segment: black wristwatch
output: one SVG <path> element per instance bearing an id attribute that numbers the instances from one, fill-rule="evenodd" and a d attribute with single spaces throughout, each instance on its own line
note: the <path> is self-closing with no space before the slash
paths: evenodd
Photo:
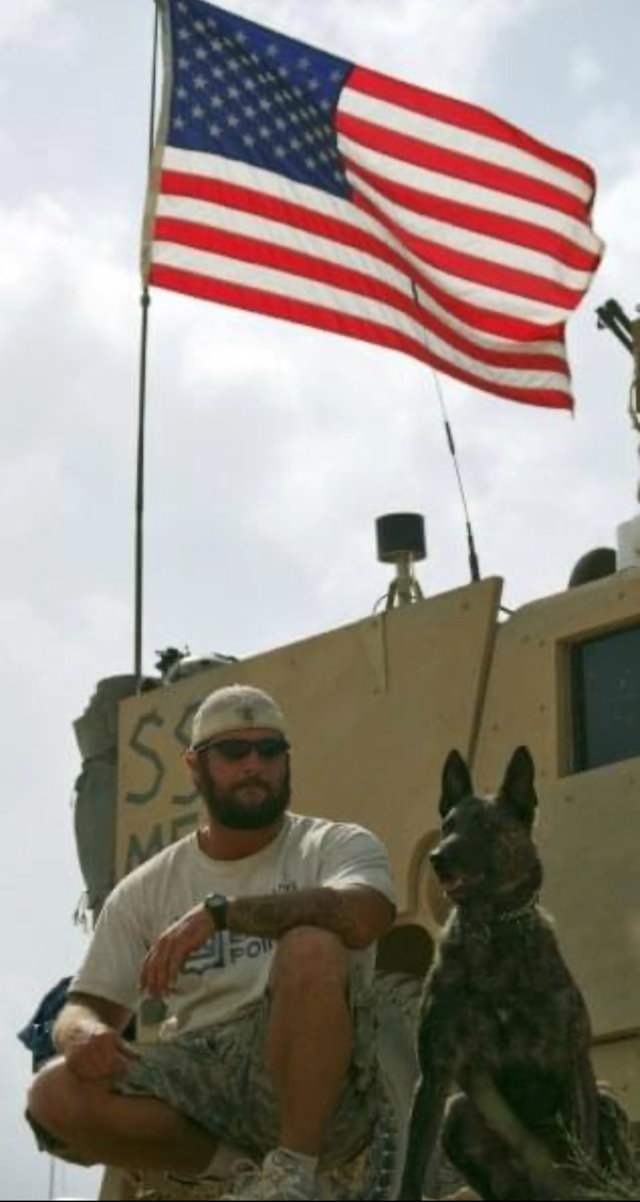
<path id="1" fill-rule="evenodd" d="M 212 921 L 214 928 L 217 932 L 221 932 L 227 929 L 227 899 L 225 895 L 221 893 L 214 892 L 207 895 L 204 900 L 204 905 Z"/>

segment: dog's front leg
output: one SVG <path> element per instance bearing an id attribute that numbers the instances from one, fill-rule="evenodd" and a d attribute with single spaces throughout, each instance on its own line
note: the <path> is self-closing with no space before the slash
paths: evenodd
<path id="1" fill-rule="evenodd" d="M 476 1070 L 468 1076 L 468 1093 L 488 1126 L 525 1167 L 536 1192 L 530 1195 L 535 1198 L 560 1200 L 569 1198 L 567 1178 L 555 1164 L 551 1152 L 544 1142 L 524 1125 L 503 1097 L 489 1074 L 482 1070 Z"/>
<path id="2" fill-rule="evenodd" d="M 435 1148 L 447 1096 L 454 1073 L 456 1058 L 456 1028 L 451 1016 L 455 1014 L 455 999 L 447 994 L 426 996 L 419 1018 L 418 1033 L 418 1058 L 420 1075 L 413 1099 L 409 1124 L 406 1154 L 399 1198 L 405 1202 L 419 1202 L 427 1168 Z"/>
<path id="3" fill-rule="evenodd" d="M 597 1085 L 588 1051 L 586 1049 L 576 1053 L 572 1063 L 566 1096 L 565 1112 L 563 1116 L 568 1130 L 578 1146 L 578 1155 L 594 1165 L 598 1163 L 599 1143 L 599 1110 Z"/>

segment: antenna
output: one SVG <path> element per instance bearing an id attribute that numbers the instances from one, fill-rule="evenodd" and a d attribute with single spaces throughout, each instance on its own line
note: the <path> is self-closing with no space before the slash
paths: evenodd
<path id="1" fill-rule="evenodd" d="M 615 298 L 611 298 L 596 310 L 599 329 L 607 328 L 634 358 L 633 373 L 630 390 L 628 411 L 633 429 L 640 434 L 640 316 L 631 321 Z M 636 514 L 633 518 L 621 524 L 618 529 L 617 569 L 632 567 L 640 567 L 640 514 Z M 636 499 L 640 502 L 640 481 L 636 491 Z M 640 313 L 640 307 L 636 306 L 636 313 Z"/>
<path id="2" fill-rule="evenodd" d="M 611 298 L 596 310 L 598 321 L 598 329 L 608 328 L 628 350 L 633 352 L 632 331 L 632 326 L 631 322 L 622 308 L 614 298 Z"/>
<path id="3" fill-rule="evenodd" d="M 638 316 L 633 322 L 614 298 L 610 298 L 603 305 L 596 309 L 598 320 L 598 329 L 607 328 L 629 352 L 634 357 L 634 373 L 632 381 L 630 395 L 629 412 L 632 424 L 635 430 L 640 432 L 640 320 Z M 640 312 L 639 306 L 636 312 Z"/>
<path id="4" fill-rule="evenodd" d="M 436 371 L 432 369 L 436 385 L 436 389 L 442 414 L 449 449 L 452 456 L 465 516 L 469 564 L 472 583 L 476 583 L 481 579 L 478 558 L 476 551 L 466 496 L 458 463 L 453 436 L 447 413 L 440 381 Z M 411 285 L 414 301 L 417 308 L 421 307 L 419 296 L 415 281 L 411 280 Z"/>
<path id="5" fill-rule="evenodd" d="M 466 496 L 458 461 L 452 432 L 444 400 L 442 389 L 438 375 L 434 370 L 433 372 L 449 449 L 452 456 L 464 512 L 467 537 L 469 565 L 472 583 L 476 583 L 481 579 L 478 558 L 476 551 Z"/>

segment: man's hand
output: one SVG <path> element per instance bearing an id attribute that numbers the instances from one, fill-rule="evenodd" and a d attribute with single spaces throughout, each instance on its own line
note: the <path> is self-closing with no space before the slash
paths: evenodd
<path id="1" fill-rule="evenodd" d="M 187 957 L 205 944 L 214 934 L 213 924 L 203 904 L 199 904 L 166 929 L 148 952 L 143 962 L 140 980 L 141 989 L 156 997 L 160 997 L 169 992 L 174 984 Z"/>
<path id="2" fill-rule="evenodd" d="M 140 1055 L 121 1035 L 131 1019 L 131 1011 L 125 1007 L 101 997 L 73 991 L 55 1022 L 53 1036 L 56 1048 L 63 1056 L 71 1072 L 84 1081 L 101 1080 L 126 1074 L 132 1060 L 138 1059 Z"/>
<path id="3" fill-rule="evenodd" d="M 69 1034 L 64 1046 L 64 1058 L 71 1072 L 81 1080 L 94 1081 L 126 1075 L 132 1060 L 139 1059 L 139 1053 L 113 1029 L 103 1024 L 96 1018 L 93 1022 L 89 1021 L 84 1023 Z"/>

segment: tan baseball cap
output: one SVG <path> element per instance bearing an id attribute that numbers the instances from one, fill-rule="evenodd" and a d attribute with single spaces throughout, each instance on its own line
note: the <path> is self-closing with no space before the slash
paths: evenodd
<path id="1" fill-rule="evenodd" d="M 286 738 L 288 733 L 285 716 L 275 701 L 265 692 L 255 687 L 246 685 L 234 684 L 214 691 L 205 698 L 194 715 L 192 725 L 192 749 L 196 750 L 216 737 L 230 731 L 259 728 L 277 731 Z"/>

